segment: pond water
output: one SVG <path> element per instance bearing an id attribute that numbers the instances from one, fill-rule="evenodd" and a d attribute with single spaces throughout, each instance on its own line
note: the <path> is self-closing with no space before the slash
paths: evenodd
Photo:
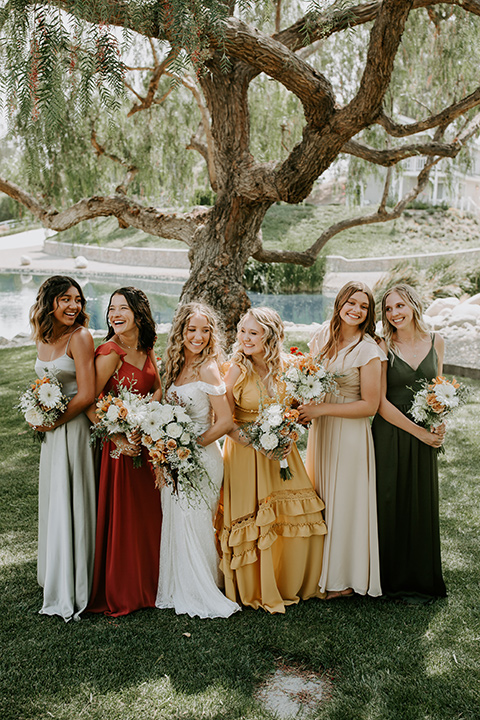
<path id="1" fill-rule="evenodd" d="M 183 284 L 175 281 L 169 282 L 144 278 L 120 277 L 116 279 L 87 279 L 79 280 L 86 298 L 90 321 L 90 327 L 94 329 L 106 329 L 105 312 L 112 291 L 123 285 L 134 285 L 143 289 L 149 298 L 156 323 L 170 322 L 176 309 Z M 32 274 L 0 274 L 0 337 L 10 339 L 19 333 L 29 333 L 29 310 L 35 300 L 38 289 L 48 275 Z M 267 305 L 276 309 L 284 320 L 302 324 L 309 324 L 313 322 L 322 322 L 332 305 L 332 299 L 319 295 L 267 295 L 248 293 L 253 306 Z"/>

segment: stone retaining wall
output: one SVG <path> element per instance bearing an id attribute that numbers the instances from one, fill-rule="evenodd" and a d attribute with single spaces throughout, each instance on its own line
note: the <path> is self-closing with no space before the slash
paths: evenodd
<path id="1" fill-rule="evenodd" d="M 52 240 L 44 240 L 44 250 L 47 254 L 65 257 L 73 257 L 82 256 L 89 260 L 131 266 L 138 266 L 189 269 L 190 265 L 188 257 L 188 250 L 178 249 L 133 247 L 115 248 L 69 243 Z"/>
<path id="2" fill-rule="evenodd" d="M 452 262 L 458 259 L 465 259 L 470 262 L 474 262 L 480 259 L 480 248 L 465 249 L 467 250 L 441 252 L 430 254 L 418 254 L 374 257 L 355 259 L 350 259 L 339 256 L 334 256 L 328 255 L 326 258 L 326 271 L 333 273 L 351 273 L 378 271 L 387 271 L 395 265 L 399 263 L 404 262 L 423 268 L 427 267 L 440 260 L 451 260 Z"/>

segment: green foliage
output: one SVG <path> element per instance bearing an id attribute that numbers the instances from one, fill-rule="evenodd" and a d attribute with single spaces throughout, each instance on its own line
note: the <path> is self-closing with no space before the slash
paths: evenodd
<path id="1" fill-rule="evenodd" d="M 321 257 L 310 267 L 305 267 L 298 265 L 283 263 L 262 263 L 250 258 L 246 265 L 243 278 L 245 287 L 253 292 L 279 294 L 314 293 L 321 292 L 325 271 L 325 258 Z"/>

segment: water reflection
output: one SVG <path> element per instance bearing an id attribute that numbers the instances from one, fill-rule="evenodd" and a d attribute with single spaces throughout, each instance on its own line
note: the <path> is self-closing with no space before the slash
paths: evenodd
<path id="1" fill-rule="evenodd" d="M 91 329 L 106 329 L 105 313 L 112 290 L 127 284 L 139 287 L 148 295 L 152 308 L 154 318 L 157 323 L 170 322 L 176 309 L 183 284 L 175 281 L 169 282 L 151 279 L 122 277 L 107 280 L 92 278 L 79 280 L 87 300 Z M 35 300 L 38 289 L 42 283 L 50 275 L 10 273 L 12 274 L 0 274 L 0 337 L 10 339 L 19 333 L 29 333 L 29 311 Z M 323 322 L 332 305 L 332 300 L 321 295 L 265 295 L 249 293 L 253 306 L 267 305 L 276 309 L 284 320 L 299 323 Z"/>

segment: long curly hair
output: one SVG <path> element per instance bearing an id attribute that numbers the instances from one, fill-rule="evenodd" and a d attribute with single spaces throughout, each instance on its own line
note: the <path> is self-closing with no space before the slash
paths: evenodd
<path id="1" fill-rule="evenodd" d="M 262 339 L 264 350 L 263 359 L 267 367 L 267 374 L 263 379 L 268 389 L 273 389 L 275 383 L 283 369 L 283 359 L 285 355 L 282 351 L 284 338 L 284 325 L 279 314 L 274 309 L 267 307 L 249 308 L 240 320 L 237 327 L 237 338 L 232 349 L 231 361 L 245 367 L 249 375 L 254 372 L 254 367 L 252 362 L 242 349 L 239 337 L 241 329 L 248 318 L 253 318 L 261 327 L 263 331 Z"/>
<path id="2" fill-rule="evenodd" d="M 106 321 L 108 330 L 105 339 L 107 341 L 115 335 L 115 329 L 110 325 L 109 318 L 109 310 L 113 297 L 117 295 L 125 297 L 126 302 L 134 315 L 134 319 L 139 331 L 138 344 L 138 349 L 148 352 L 154 347 L 156 336 L 156 326 L 152 314 L 150 305 L 146 294 L 140 289 L 130 286 L 126 286 L 115 290 L 110 297 L 106 313 Z"/>
<path id="3" fill-rule="evenodd" d="M 376 340 L 375 325 L 375 301 L 371 290 L 366 284 L 360 281 L 349 281 L 340 290 L 335 298 L 333 312 L 330 324 L 330 329 L 329 338 L 321 353 L 322 358 L 329 357 L 333 349 L 333 358 L 337 357 L 340 337 L 341 323 L 340 311 L 351 296 L 357 292 L 362 292 L 366 294 L 368 298 L 368 309 L 366 319 L 359 325 L 360 337 L 357 343 L 350 348 L 347 354 L 353 350 L 362 340 L 366 333 Z"/>
<path id="4" fill-rule="evenodd" d="M 384 293 L 381 303 L 381 312 L 382 318 L 383 336 L 387 345 L 388 349 L 392 349 L 395 339 L 396 328 L 389 322 L 386 316 L 387 299 L 391 293 L 396 292 L 413 311 L 413 322 L 416 330 L 421 334 L 427 334 L 430 332 L 423 319 L 423 307 L 421 299 L 416 290 L 407 284 L 401 283 L 390 288 Z"/>
<path id="5" fill-rule="evenodd" d="M 52 338 L 54 330 L 53 319 L 53 314 L 56 308 L 56 304 L 61 296 L 69 290 L 72 286 L 77 290 L 81 300 L 81 310 L 76 319 L 76 323 L 87 328 L 89 320 L 89 316 L 85 310 L 86 300 L 80 285 L 76 280 L 68 276 L 56 275 L 49 278 L 43 282 L 38 291 L 34 305 L 30 308 L 30 323 L 32 330 L 32 336 L 35 341 L 43 342 L 47 342 Z"/>
<path id="6" fill-rule="evenodd" d="M 185 364 L 184 341 L 190 318 L 197 314 L 205 317 L 210 331 L 209 342 L 192 364 L 194 375 L 198 376 L 201 367 L 213 359 L 219 367 L 223 360 L 222 333 L 218 316 L 211 307 L 201 302 L 190 302 L 179 306 L 173 319 L 171 331 L 168 339 L 165 357 L 165 391 L 175 382 Z"/>

